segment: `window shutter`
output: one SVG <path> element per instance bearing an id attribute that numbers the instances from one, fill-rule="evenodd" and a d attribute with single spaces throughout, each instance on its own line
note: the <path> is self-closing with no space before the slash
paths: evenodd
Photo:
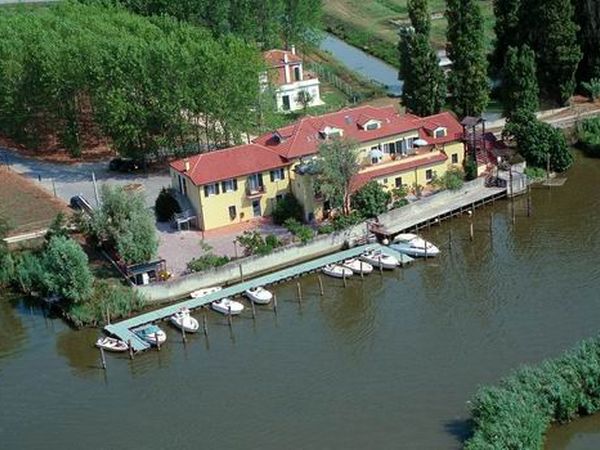
<path id="1" fill-rule="evenodd" d="M 219 188 L 219 183 L 215 183 L 214 185 L 215 189 L 215 194 L 218 195 L 220 193 Z"/>
<path id="2" fill-rule="evenodd" d="M 285 169 L 283 168 L 280 169 L 281 173 L 280 171 L 281 175 L 281 180 L 285 180 Z"/>
<path id="3" fill-rule="evenodd" d="M 258 183 L 260 187 L 263 187 L 264 186 L 263 181 L 263 175 L 264 174 L 260 173 L 258 175 Z"/>
<path id="4" fill-rule="evenodd" d="M 237 179 L 233 179 L 233 187 L 234 191 L 237 191 L 238 190 Z"/>
<path id="5" fill-rule="evenodd" d="M 276 171 L 272 170 L 270 172 L 270 181 L 273 182 L 275 181 L 275 172 Z"/>
<path id="6" fill-rule="evenodd" d="M 226 193 L 225 192 L 227 191 L 226 187 L 226 183 L 224 180 L 221 184 L 222 192 Z"/>
<path id="7" fill-rule="evenodd" d="M 206 184 L 204 187 L 204 193 L 205 197 L 208 197 L 209 195 L 208 187 Z"/>

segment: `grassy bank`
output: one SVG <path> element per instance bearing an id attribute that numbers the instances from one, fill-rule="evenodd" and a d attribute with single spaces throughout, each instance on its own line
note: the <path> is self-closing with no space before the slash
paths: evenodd
<path id="1" fill-rule="evenodd" d="M 544 445 L 544 436 L 551 423 L 566 423 L 580 416 L 597 413 L 600 409 L 600 336 L 584 341 L 558 358 L 544 361 L 536 367 L 524 366 L 503 380 L 496 386 L 484 387 L 479 390 L 472 403 L 472 416 L 474 424 L 474 434 L 465 444 L 465 450 L 520 449 L 542 449 Z"/>
<path id="2" fill-rule="evenodd" d="M 398 39 L 398 26 L 409 22 L 407 11 L 407 0 L 379 0 L 371 1 L 345 0 L 330 0 L 324 3 L 324 29 L 349 43 L 393 65 L 398 65 L 398 57 L 396 47 Z M 445 5 L 445 0 L 430 0 L 429 5 L 432 16 L 432 24 L 431 37 L 434 47 L 441 49 L 446 45 L 446 33 L 447 23 L 444 17 Z M 493 30 L 494 22 L 492 0 L 484 0 L 479 2 L 484 15 L 486 38 L 490 47 L 494 35 Z"/>

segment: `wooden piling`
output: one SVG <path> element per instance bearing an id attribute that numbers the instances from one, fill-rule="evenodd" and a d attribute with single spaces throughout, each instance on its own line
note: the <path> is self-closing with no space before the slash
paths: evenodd
<path id="1" fill-rule="evenodd" d="M 424 248 L 424 259 L 427 260 L 428 256 L 428 252 L 427 243 L 425 243 Z"/>
<path id="2" fill-rule="evenodd" d="M 470 223 L 470 240 L 473 241 L 474 239 L 474 225 L 472 221 Z"/>
<path id="3" fill-rule="evenodd" d="M 493 235 L 493 212 L 490 212 L 489 217 L 489 227 L 490 235 Z"/>
<path id="4" fill-rule="evenodd" d="M 251 308 L 252 312 L 252 318 L 255 319 L 256 319 L 256 313 L 255 304 L 253 299 L 250 299 Z"/>
<path id="5" fill-rule="evenodd" d="M 228 324 L 231 329 L 232 326 L 232 318 L 231 309 L 231 305 L 229 305 L 228 308 L 228 315 L 227 313 Z"/>
<path id="6" fill-rule="evenodd" d="M 512 224 L 515 225 L 516 223 L 516 211 L 514 205 L 514 203 L 513 202 L 511 206 Z"/>
<path id="7" fill-rule="evenodd" d="M 278 295 L 274 294 L 273 299 L 273 309 L 275 314 L 277 314 L 278 304 L 277 300 L 277 296 Z"/>
<path id="8" fill-rule="evenodd" d="M 242 264 L 238 264 L 239 269 L 240 277 L 241 282 L 244 282 L 244 276 L 242 266 Z"/>
<path id="9" fill-rule="evenodd" d="M 102 365 L 102 369 L 105 370 L 106 370 L 107 367 L 106 362 L 104 350 L 101 346 L 100 348 L 101 360 Z"/>
<path id="10" fill-rule="evenodd" d="M 156 333 L 154 334 L 157 348 L 158 351 L 160 351 L 160 345 L 161 345 L 158 337 L 158 333 Z"/>
<path id="11" fill-rule="evenodd" d="M 202 319 L 203 325 L 203 331 L 205 336 L 208 336 L 207 319 L 206 309 L 203 309 L 203 315 Z"/>
<path id="12" fill-rule="evenodd" d="M 128 340 L 128 346 L 129 356 L 132 361 L 134 358 L 134 353 L 132 345 L 131 340 Z"/>
<path id="13" fill-rule="evenodd" d="M 111 325 L 110 317 L 110 313 L 108 305 L 106 308 L 106 316 L 107 324 Z"/>
<path id="14" fill-rule="evenodd" d="M 449 251 L 452 251 L 452 231 L 451 229 L 449 230 L 448 243 L 449 247 Z"/>
<path id="15" fill-rule="evenodd" d="M 295 284 L 297 284 L 297 290 L 298 300 L 300 304 L 302 301 L 302 290 L 301 283 L 299 281 Z"/>
<path id="16" fill-rule="evenodd" d="M 382 276 L 383 274 L 383 265 L 381 256 L 379 256 L 378 259 L 379 271 Z"/>
<path id="17" fill-rule="evenodd" d="M 531 217 L 531 190 L 530 186 L 528 186 L 527 205 L 527 217 Z"/>
<path id="18" fill-rule="evenodd" d="M 320 291 L 320 295 L 323 296 L 324 294 L 323 282 L 322 281 L 321 275 L 318 275 L 318 280 Z"/>
<path id="19" fill-rule="evenodd" d="M 185 329 L 182 322 L 181 326 L 182 340 L 185 345 L 187 341 L 186 339 L 186 336 Z"/>
<path id="20" fill-rule="evenodd" d="M 364 280 L 363 263 L 362 259 L 361 261 L 360 259 L 360 272 L 361 280 Z"/>
<path id="21" fill-rule="evenodd" d="M 343 272 L 343 281 L 344 287 L 347 287 L 347 279 L 345 269 Z"/>

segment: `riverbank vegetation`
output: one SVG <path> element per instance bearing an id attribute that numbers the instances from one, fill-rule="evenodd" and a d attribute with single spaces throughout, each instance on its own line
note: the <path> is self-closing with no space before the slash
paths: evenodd
<path id="1" fill-rule="evenodd" d="M 600 157 L 600 118 L 593 118 L 582 121 L 577 127 L 576 133 L 577 135 L 577 145 L 582 149 L 590 156 L 596 157 Z"/>
<path id="2" fill-rule="evenodd" d="M 129 156 L 160 155 L 168 148 L 170 152 L 204 149 L 237 141 L 252 125 L 258 92 L 258 75 L 263 66 L 258 49 L 233 36 L 225 36 L 216 41 L 208 31 L 165 16 L 148 18 L 130 13 L 121 8 L 61 2 L 51 6 L 35 8 L 9 8 L 0 17 L 0 32 L 3 38 L 0 44 L 0 127 L 11 139 L 35 149 L 57 142 L 75 156 L 79 155 L 90 135 L 107 142 L 120 152 Z"/>
<path id="3" fill-rule="evenodd" d="M 547 360 L 534 367 L 526 365 L 501 381 L 498 385 L 480 388 L 472 401 L 471 412 L 474 424 L 473 436 L 465 443 L 465 450 L 518 449 L 542 449 L 544 445 L 544 435 L 551 423 L 566 423 L 579 416 L 597 413 L 600 409 L 600 338 L 596 337 L 582 342 L 558 358 Z"/>

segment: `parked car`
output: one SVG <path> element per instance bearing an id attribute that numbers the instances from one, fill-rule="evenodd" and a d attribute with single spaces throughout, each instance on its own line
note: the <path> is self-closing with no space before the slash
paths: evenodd
<path id="1" fill-rule="evenodd" d="M 75 210 L 81 210 L 90 213 L 94 210 L 93 209 L 91 205 L 83 195 L 79 194 L 72 197 L 71 196 L 70 203 L 70 207 Z"/>
<path id="2" fill-rule="evenodd" d="M 113 158 L 109 163 L 109 171 L 126 172 L 134 172 L 140 170 L 144 167 L 144 162 L 140 160 L 121 158 Z"/>

